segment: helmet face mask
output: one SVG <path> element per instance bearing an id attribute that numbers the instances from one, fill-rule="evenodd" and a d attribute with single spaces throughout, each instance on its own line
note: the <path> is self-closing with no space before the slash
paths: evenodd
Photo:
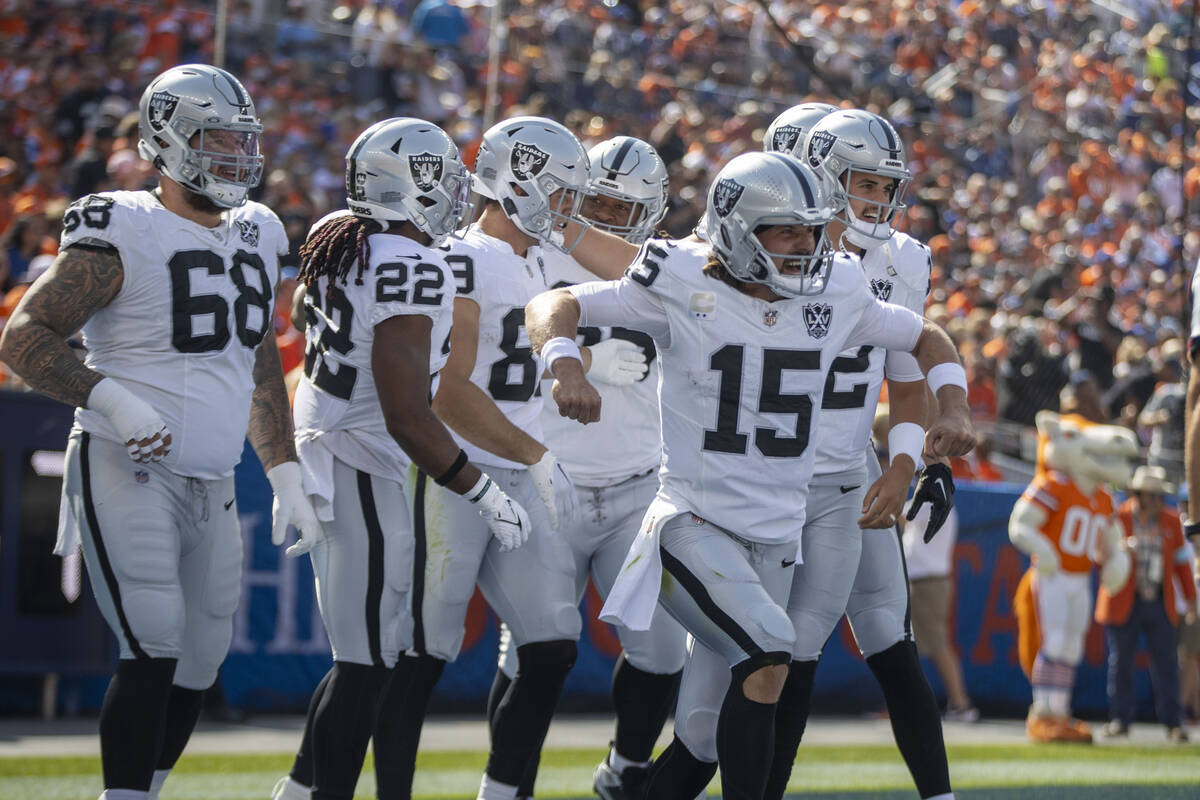
<path id="1" fill-rule="evenodd" d="M 143 93 L 139 106 L 139 153 L 161 172 L 187 189 L 226 209 L 245 203 L 248 191 L 261 181 L 264 160 L 258 149 L 262 126 L 255 114 L 253 102 L 238 80 L 226 71 L 207 65 L 185 65 L 170 69 L 156 77 Z"/>
<path id="2" fill-rule="evenodd" d="M 470 176 L 460 159 L 457 147 L 445 132 L 431 123 L 413 118 L 391 118 L 377 123 L 360 134 L 347 152 L 346 165 L 346 183 L 348 204 L 354 215 L 384 223 L 408 221 L 431 239 L 433 246 L 439 245 L 457 229 L 469 211 Z"/>
<path id="3" fill-rule="evenodd" d="M 480 195 L 497 201 L 506 215 L 518 229 L 533 238 L 567 252 L 582 238 L 582 234 L 568 247 L 562 241 L 562 230 L 568 222 L 576 222 L 585 230 L 588 224 L 579 215 L 587 184 L 589 169 L 588 157 L 578 139 L 560 124 L 546 118 L 526 116 L 505 120 L 495 125 L 484 134 L 476 161 L 474 188 Z"/>
<path id="4" fill-rule="evenodd" d="M 591 163 L 587 198 L 584 203 L 582 214 L 596 228 L 612 233 L 633 243 L 640 244 L 650 237 L 667 212 L 668 182 L 667 170 L 658 154 L 650 144 L 632 137 L 620 136 L 597 144 L 587 152 Z"/>
<path id="5" fill-rule="evenodd" d="M 808 168 L 791 156 L 780 153 L 744 153 L 734 158 L 720 171 L 709 192 L 706 214 L 708 225 L 707 235 L 715 256 L 732 276 L 742 281 L 767 285 L 777 294 L 786 298 L 821 294 L 825 289 L 832 266 L 833 254 L 824 229 L 836 211 L 825 184 Z M 772 251 L 762 242 L 766 229 L 775 226 L 804 226 L 811 230 L 812 250 L 806 253 Z"/>
<path id="6" fill-rule="evenodd" d="M 854 246 L 868 249 L 886 242 L 895 232 L 905 213 L 904 193 L 912 176 L 907 167 L 902 142 L 889 121 L 875 114 L 860 109 L 834 112 L 820 120 L 805 138 L 806 164 L 822 173 L 831 184 L 839 207 L 838 217 L 845 225 L 844 238 Z M 866 187 L 861 181 L 863 176 L 872 176 L 882 182 L 879 186 L 890 184 L 886 199 L 862 194 Z"/>

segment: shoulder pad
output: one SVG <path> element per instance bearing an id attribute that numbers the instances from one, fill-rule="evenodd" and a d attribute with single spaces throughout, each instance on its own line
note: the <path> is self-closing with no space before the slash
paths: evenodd
<path id="1" fill-rule="evenodd" d="M 909 235 L 902 232 L 896 232 L 891 239 L 881 246 L 889 250 L 891 271 L 896 273 L 895 277 L 904 283 L 910 291 L 917 292 L 926 297 L 930 290 L 931 252 L 928 247 Z"/>

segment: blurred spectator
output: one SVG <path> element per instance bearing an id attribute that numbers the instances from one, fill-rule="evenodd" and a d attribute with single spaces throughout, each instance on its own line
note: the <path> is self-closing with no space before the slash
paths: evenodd
<path id="1" fill-rule="evenodd" d="M 1147 463 L 1164 468 L 1169 483 L 1178 485 L 1183 481 L 1184 425 L 1186 413 L 1186 387 L 1183 374 L 1183 347 L 1180 339 L 1171 338 L 1161 346 L 1156 377 L 1159 383 L 1138 417 L 1138 426 L 1149 430 L 1150 436 Z"/>
<path id="2" fill-rule="evenodd" d="M 413 12 L 411 23 L 412 30 L 428 45 L 435 48 L 446 47 L 457 49 L 461 40 L 471 29 L 461 8 L 452 0 L 421 0 Z"/>
<path id="3" fill-rule="evenodd" d="M 1030 327 L 1018 327 L 1009 337 L 1005 346 L 1005 354 L 999 365 L 997 383 L 997 399 L 1000 418 L 1027 426 L 1032 426 L 1037 412 L 1044 409 L 1058 410 L 1058 393 L 1067 382 L 1065 359 L 1060 355 L 1050 355 L 1039 346 L 1036 332 Z"/>
<path id="4" fill-rule="evenodd" d="M 953 556 L 958 530 L 958 513 L 954 508 L 938 533 L 927 544 L 923 539 L 932 506 L 927 504 L 920 508 L 912 521 L 903 521 L 903 547 L 910 585 L 913 632 L 920 655 L 928 658 L 934 663 L 947 694 L 947 706 L 944 716 L 947 721 L 972 722 L 979 720 L 979 712 L 972 704 L 966 690 L 959 655 L 955 646 L 951 622 L 953 602 Z"/>
<path id="5" fill-rule="evenodd" d="M 1101 586 L 1094 618 L 1106 627 L 1109 655 L 1108 691 L 1110 720 L 1103 733 L 1109 737 L 1127 737 L 1134 718 L 1134 658 L 1139 637 L 1144 636 L 1149 656 L 1157 716 L 1171 742 L 1184 743 L 1188 738 L 1182 726 L 1176 640 L 1176 575 L 1186 603 L 1185 622 L 1196 621 L 1196 590 L 1178 513 L 1165 507 L 1165 497 L 1174 491 L 1161 467 L 1145 466 L 1137 468 L 1130 485 L 1131 496 L 1117 511 L 1132 562 L 1129 577 L 1124 587 L 1113 594 Z"/>
<path id="6" fill-rule="evenodd" d="M 34 258 L 42 254 L 49 227 L 44 214 L 31 214 L 17 218 L 0 240 L 0 251 L 4 260 L 7 273 L 0 282 L 0 291 L 7 291 L 17 284 L 26 282 L 26 272 Z"/>

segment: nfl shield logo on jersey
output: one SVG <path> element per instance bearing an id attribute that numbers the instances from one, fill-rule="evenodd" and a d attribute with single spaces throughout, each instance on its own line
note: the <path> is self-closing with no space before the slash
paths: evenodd
<path id="1" fill-rule="evenodd" d="M 727 217 L 732 211 L 744 191 L 744 186 L 731 179 L 726 178 L 719 180 L 714 188 L 713 205 L 715 213 L 722 218 Z"/>
<path id="2" fill-rule="evenodd" d="M 243 241 L 251 247 L 257 247 L 259 242 L 259 228 L 257 222 L 242 220 L 236 220 L 235 223 L 238 228 L 240 237 Z"/>
<path id="3" fill-rule="evenodd" d="M 549 154 L 536 146 L 520 142 L 515 142 L 511 153 L 510 162 L 511 169 L 518 180 L 527 180 L 537 176 L 545 166 L 549 158 Z"/>
<path id="4" fill-rule="evenodd" d="M 894 284 L 890 281 L 882 279 L 872 279 L 870 282 L 870 288 L 875 297 L 882 301 L 889 302 Z"/>
<path id="5" fill-rule="evenodd" d="M 809 165 L 816 169 L 823 163 L 837 140 L 836 136 L 824 131 L 813 131 L 809 137 L 807 154 Z"/>
<path id="6" fill-rule="evenodd" d="M 156 130 L 162 130 L 170 120 L 179 102 L 179 97 L 167 91 L 157 91 L 152 96 L 148 108 L 148 119 L 150 126 Z"/>
<path id="7" fill-rule="evenodd" d="M 443 159 L 439 156 L 429 153 L 424 153 L 417 155 L 409 155 L 409 165 L 413 179 L 418 188 L 425 192 L 432 190 L 441 180 L 443 169 Z"/>
<path id="8" fill-rule="evenodd" d="M 763 311 L 763 323 L 768 327 L 772 327 L 776 325 L 778 321 L 779 313 L 779 309 L 768 309 Z"/>
<path id="9" fill-rule="evenodd" d="M 783 125 L 779 127 L 775 132 L 773 136 L 772 143 L 773 150 L 783 152 L 793 152 L 800 134 L 800 130 L 796 127 Z"/>
<path id="10" fill-rule="evenodd" d="M 803 306 L 803 317 L 809 335 L 816 339 L 824 338 L 828 333 L 831 320 L 832 308 L 828 303 L 808 303 Z"/>
<path id="11" fill-rule="evenodd" d="M 148 483 L 149 479 L 149 475 L 146 471 L 138 469 L 139 470 L 135 470 L 134 476 L 137 483 L 142 484 Z"/>

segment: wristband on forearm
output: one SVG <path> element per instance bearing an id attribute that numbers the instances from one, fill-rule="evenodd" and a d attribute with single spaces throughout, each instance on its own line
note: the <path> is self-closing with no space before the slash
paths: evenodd
<path id="1" fill-rule="evenodd" d="M 912 422 L 899 422 L 888 431 L 888 443 L 889 463 L 894 463 L 898 455 L 908 455 L 915 466 L 919 464 L 925 438 L 925 430 L 919 425 Z"/>
<path id="2" fill-rule="evenodd" d="M 439 476 L 434 478 L 436 485 L 445 486 L 456 477 L 459 472 L 469 463 L 469 458 L 465 451 L 460 448 L 459 454 L 451 466 Z"/>
<path id="3" fill-rule="evenodd" d="M 552 372 L 554 362 L 563 357 L 573 358 L 582 362 L 582 355 L 579 347 L 573 339 L 565 337 L 554 337 L 547 341 L 542 347 L 540 352 L 547 370 Z"/>

